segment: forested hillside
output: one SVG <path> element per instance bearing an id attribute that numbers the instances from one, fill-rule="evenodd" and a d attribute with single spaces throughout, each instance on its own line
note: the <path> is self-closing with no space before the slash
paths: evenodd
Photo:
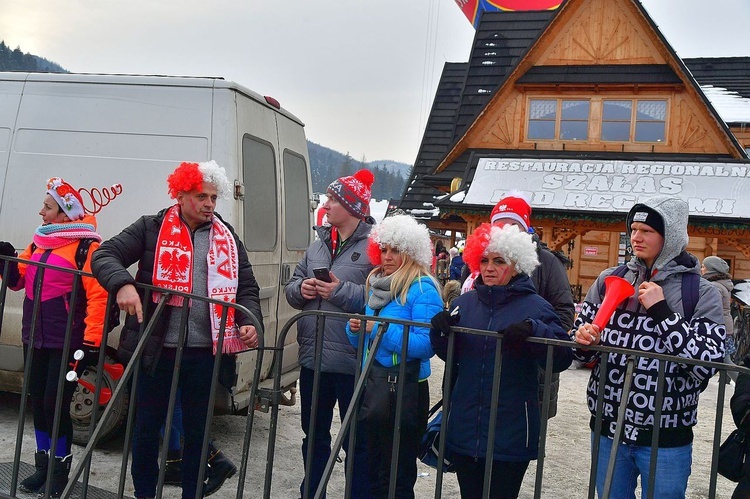
<path id="1" fill-rule="evenodd" d="M 65 73 L 67 71 L 57 64 L 46 59 L 24 52 L 18 47 L 12 50 L 2 41 L 0 41 L 0 71 L 18 71 L 41 72 L 52 72 Z"/>
<path id="2" fill-rule="evenodd" d="M 311 173 L 314 192 L 324 193 L 330 182 L 342 176 L 349 175 L 365 167 L 374 173 L 375 179 L 372 195 L 373 199 L 382 200 L 388 200 L 392 198 L 400 198 L 411 171 L 411 165 L 388 160 L 368 161 L 364 160 L 360 161 L 353 159 L 348 153 L 344 154 L 325 147 L 308 140 L 308 148 L 310 159 Z"/>

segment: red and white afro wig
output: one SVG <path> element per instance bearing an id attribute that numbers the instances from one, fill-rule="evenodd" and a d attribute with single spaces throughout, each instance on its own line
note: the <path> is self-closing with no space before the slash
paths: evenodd
<path id="1" fill-rule="evenodd" d="M 419 223 L 409 215 L 395 215 L 384 219 L 371 230 L 369 239 L 368 254 L 373 265 L 381 265 L 381 248 L 387 245 L 397 249 L 403 254 L 407 254 L 410 258 L 423 267 L 429 269 L 432 263 L 432 246 L 427 227 Z"/>
<path id="2" fill-rule="evenodd" d="M 484 222 L 468 237 L 463 254 L 463 259 L 471 271 L 479 271 L 481 258 L 491 253 L 496 253 L 502 256 L 508 263 L 512 263 L 518 273 L 530 275 L 539 264 L 536 244 L 529 233 L 523 232 L 515 225 L 508 225 L 501 227 L 494 226 Z"/>
<path id="3" fill-rule="evenodd" d="M 185 162 L 181 163 L 167 179 L 169 189 L 169 193 L 172 198 L 176 200 L 178 192 L 202 191 L 204 182 L 210 183 L 216 187 L 219 198 L 229 198 L 232 192 L 232 185 L 227 178 L 225 169 L 217 164 L 213 159 L 207 162 L 197 163 L 191 163 Z"/>

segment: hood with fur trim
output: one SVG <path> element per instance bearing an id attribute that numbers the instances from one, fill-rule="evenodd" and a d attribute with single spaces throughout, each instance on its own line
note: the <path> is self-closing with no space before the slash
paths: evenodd
<path id="1" fill-rule="evenodd" d="M 631 235 L 631 225 L 638 204 L 644 205 L 656 211 L 663 219 L 665 231 L 664 236 L 664 244 L 661 252 L 655 260 L 652 269 L 659 270 L 663 268 L 665 264 L 679 255 L 686 249 L 688 242 L 688 235 L 687 230 L 689 210 L 687 202 L 678 198 L 662 195 L 658 195 L 637 203 L 629 212 L 626 219 L 626 231 L 629 239 Z"/>

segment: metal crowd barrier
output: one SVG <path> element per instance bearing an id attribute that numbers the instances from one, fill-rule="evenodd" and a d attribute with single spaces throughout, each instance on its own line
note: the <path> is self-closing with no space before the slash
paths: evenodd
<path id="1" fill-rule="evenodd" d="M 164 435 L 159 457 L 159 474 L 156 498 L 162 497 L 167 453 L 184 347 L 190 299 L 221 305 L 220 330 L 224 330 L 229 309 L 241 312 L 247 316 L 258 330 L 262 331 L 262 325 L 250 311 L 239 305 L 186 293 L 176 292 L 148 285 L 136 284 L 137 288 L 144 292 L 144 322 L 140 324 L 139 341 L 131 359 L 111 396 L 112 401 L 122 396 L 126 386 L 131 383 L 130 409 L 135 407 L 140 364 L 148 339 L 152 335 L 169 298 L 174 295 L 186 298 L 181 307 L 180 330 L 166 418 Z M 69 498 L 79 477 L 83 475 L 80 498 L 87 499 L 92 453 L 101 435 L 103 425 L 114 409 L 114 404 L 108 404 L 99 419 L 98 415 L 104 364 L 109 333 L 109 317 L 105 317 L 94 392 L 94 405 L 91 420 L 98 423 L 90 426 L 88 443 L 78 456 L 78 464 L 70 473 L 67 485 L 62 493 L 61 498 Z M 27 348 L 20 404 L 11 482 L 8 497 L 16 498 L 19 479 L 20 460 L 25 423 L 26 405 L 31 364 L 35 348 Z M 65 374 L 69 369 L 69 359 L 73 314 L 70 313 L 67 321 L 59 375 L 55 408 L 55 422 L 52 430 L 50 455 L 54 457 L 59 433 L 59 423 L 62 410 L 69 410 L 70 401 L 63 401 L 63 385 L 67 382 Z M 34 287 L 34 302 L 29 342 L 33 346 L 39 316 L 44 272 L 49 269 L 79 276 L 93 277 L 89 273 L 48 264 L 23 260 L 26 265 L 38 267 Z M 202 455 L 197 482 L 198 491 L 202 491 L 208 451 L 209 435 L 222 355 L 216 355 L 211 379 L 209 402 L 202 447 Z M 254 411 L 251 407 L 247 415 L 237 494 L 237 499 L 243 498 L 248 455 L 254 420 Z M 128 463 L 135 411 L 129 409 L 127 421 L 117 495 L 123 498 Z M 2 282 L 0 286 L 0 329 L 5 310 L 9 261 L 22 262 L 17 258 L 0 257 L 2 268 Z M 263 346 L 263 334 L 258 334 L 257 359 L 250 393 L 256 393 L 261 374 Z M 69 303 L 75 304 L 81 287 L 81 279 L 75 278 L 73 282 Z M 162 294 L 149 318 L 147 311 L 153 306 L 152 295 L 155 291 Z M 48 466 L 47 484 L 51 481 L 54 466 Z M 217 351 L 221 351 L 224 339 L 220 334 L 217 343 Z M 109 311 L 113 296 L 109 295 L 105 311 Z M 44 499 L 49 498 L 49 489 L 45 489 Z"/>
<path id="2" fill-rule="evenodd" d="M 372 350 L 377 349 L 387 324 L 402 324 L 404 328 L 402 358 L 406 357 L 409 328 L 426 324 L 388 318 L 307 310 L 296 315 L 283 326 L 275 346 L 264 347 L 263 336 L 259 335 L 258 357 L 251 387 L 254 398 L 264 398 L 270 401 L 271 414 L 262 497 L 271 498 L 271 492 L 281 396 L 281 369 L 286 336 L 300 318 L 312 315 L 318 318 L 316 341 L 316 372 L 313 382 L 313 408 L 308 439 L 314 442 L 315 412 L 320 380 L 318 374 L 322 356 L 322 339 L 326 319 L 333 318 L 347 320 L 352 317 L 380 323 Z M 720 446 L 727 370 L 750 375 L 750 369 L 739 366 L 693 360 L 667 355 L 631 351 L 623 348 L 588 346 L 590 350 L 629 355 L 628 366 L 622 400 L 626 400 L 631 389 L 633 366 L 639 357 L 659 360 L 659 367 L 655 422 L 660 420 L 665 380 L 665 361 L 701 366 L 721 371 L 713 438 L 709 499 L 716 497 L 718 450 Z M 152 306 L 151 294 L 156 291 L 164 291 L 149 320 L 141 324 L 140 339 L 132 360 L 125 368 L 123 375 L 112 395 L 112 401 L 121 395 L 127 383 L 137 386 L 139 364 L 148 338 L 153 332 L 170 294 L 223 305 L 222 329 L 225 323 L 228 308 L 235 308 L 252 317 L 251 313 L 243 307 L 216 300 L 139 285 L 145 294 L 144 302 Z M 320 485 L 314 493 L 315 499 L 323 496 L 339 452 L 344 444 L 344 437 L 348 434 L 348 448 L 353 450 L 357 433 L 357 412 L 374 354 L 362 365 L 362 354 L 366 335 L 362 333 L 358 350 L 356 379 L 353 398 L 336 439 Z M 527 341 L 546 346 L 545 375 L 541 412 L 539 449 L 533 493 L 535 498 L 542 497 L 547 436 L 547 417 L 550 405 L 553 348 L 557 346 L 570 347 L 574 345 L 571 341 L 531 338 Z M 453 327 L 448 338 L 448 354 L 444 374 L 444 411 L 449 410 L 451 393 L 448 387 L 452 375 L 456 333 L 489 336 L 497 340 L 490 421 L 496 420 L 500 378 L 502 370 L 502 336 L 494 332 Z M 103 425 L 113 409 L 112 404 L 107 405 L 101 417 L 95 402 L 91 419 L 98 423 L 90 429 L 89 440 L 84 450 L 76 453 L 78 464 L 72 471 L 62 497 L 70 497 L 77 479 L 83 475 L 80 498 L 87 499 L 93 450 L 101 434 Z M 165 434 L 160 451 L 157 497 L 162 497 L 165 466 L 183 347 L 178 347 L 165 424 Z M 244 497 L 248 459 L 254 421 L 252 406 L 247 414 L 237 493 L 237 499 Z M 20 403 L 10 494 L 6 496 L 0 491 L 0 497 L 16 498 L 26 405 Z M 395 481 L 399 443 L 400 414 L 403 401 L 403 386 L 399 380 L 397 391 L 397 403 L 389 488 L 389 497 L 395 497 Z M 133 427 L 134 411 L 128 411 L 117 496 L 123 498 Z M 261 374 L 262 356 L 265 349 L 274 351 L 272 393 L 258 389 Z M 60 382 L 56 404 L 56 422 L 52 432 L 53 447 L 57 441 L 60 410 L 68 409 L 68 401 L 62 402 L 62 386 L 68 366 L 65 359 L 60 367 Z M 488 430 L 487 468 L 485 472 L 484 497 L 488 497 L 494 442 L 494 424 Z M 0 287 L 0 327 L 6 302 L 8 266 L 3 265 Z M 102 386 L 102 376 L 105 351 L 102 347 L 99 355 L 94 400 L 98 401 Z M 28 395 L 29 370 L 34 348 L 27 351 L 21 400 L 25 401 Z M 595 421 L 595 433 L 601 429 L 603 410 L 603 386 L 600 382 Z M 204 435 L 202 456 L 197 484 L 203 483 L 209 437 L 207 430 Z M 618 411 L 614 450 L 621 439 L 626 406 L 621 404 Z M 91 275 L 80 271 L 61 268 L 46 264 L 25 262 L 39 267 L 38 278 L 49 268 L 77 275 Z M 592 457 L 587 497 L 594 498 L 597 457 Z M 438 448 L 438 463 L 445 457 L 445 423 L 448 418 L 443 417 Z M 212 405 L 218 379 L 220 356 L 216 356 L 209 397 Z M 350 497 L 353 459 L 347 459 L 345 497 Z M 604 499 L 609 497 L 614 461 L 610 459 L 605 482 Z M 443 472 L 439 467 L 436 473 L 435 499 L 442 498 Z M 652 439 L 651 482 L 655 477 L 657 428 Z M 181 313 L 180 346 L 184 343 L 187 306 L 187 299 Z M 68 358 L 72 317 L 69 317 L 62 359 Z M 38 318 L 41 287 L 36 286 L 33 316 Z M 71 303 L 80 291 L 80 279 L 74 279 Z M 601 376 L 607 376 L 608 355 L 602 355 Z M 313 446 L 309 444 L 306 475 L 309 476 Z M 214 411 L 210 407 L 204 428 L 210 428 Z M 594 439 L 593 456 L 598 456 L 598 439 Z M 106 345 L 109 332 L 105 328 L 101 345 Z M 20 261 L 14 258 L 0 257 L 0 266 L 6 261 Z M 402 362 L 400 380 L 404 379 L 405 366 Z M 132 390 L 131 404 L 135 404 L 136 390 Z M 653 498 L 653 492 L 645 492 L 644 497 Z M 581 389 L 582 404 L 585 399 L 585 389 Z M 259 328 L 259 322 L 253 316 L 253 323 Z"/>
<path id="3" fill-rule="evenodd" d="M 628 356 L 626 379 L 621 400 L 627 400 L 631 391 L 633 367 L 638 358 L 656 359 L 659 363 L 655 421 L 660 421 L 664 394 L 666 361 L 693 366 L 697 365 L 720 372 L 718 400 L 716 406 L 709 490 L 709 499 L 716 498 L 718 455 L 721 438 L 723 411 L 726 398 L 725 388 L 729 370 L 750 376 L 750 369 L 741 366 L 695 360 L 669 355 L 634 351 L 622 348 L 598 346 L 586 347 L 603 353 L 620 353 Z M 347 319 L 355 317 L 364 321 L 375 321 L 380 324 L 372 350 L 377 348 L 387 324 L 400 324 L 404 326 L 402 358 L 406 357 L 409 328 L 426 324 L 383 317 L 318 311 L 307 311 L 294 316 L 284 327 L 278 340 L 278 345 L 283 345 L 284 338 L 293 324 L 302 317 L 311 315 L 319 317 L 316 341 L 316 371 L 313 383 L 313 405 L 308 440 L 314 442 L 315 420 L 315 406 L 319 384 L 318 370 L 320 366 L 322 347 L 321 340 L 326 318 L 333 317 Z M 320 485 L 313 495 L 317 499 L 324 495 L 336 458 L 343 445 L 344 435 L 349 435 L 348 449 L 354 449 L 359 403 L 374 355 L 370 356 L 360 371 L 365 334 L 361 336 L 358 350 L 356 381 L 352 400 L 342 422 Z M 536 499 L 541 498 L 543 491 L 543 478 L 547 440 L 548 415 L 550 406 L 553 354 L 553 347 L 576 347 L 572 341 L 530 337 L 527 341 L 546 346 L 545 371 L 542 402 L 540 410 L 540 439 L 533 494 Z M 443 411 L 449 410 L 451 394 L 449 386 L 452 375 L 456 333 L 486 336 L 497 339 L 491 406 L 489 421 L 496 421 L 499 395 L 499 383 L 502 370 L 502 334 L 490 331 L 453 327 L 448 338 L 448 350 L 443 379 Z M 403 389 L 402 382 L 405 366 L 402 362 L 397 391 L 397 417 L 395 423 L 389 490 L 389 498 L 395 497 L 395 481 L 398 450 L 399 420 Z M 609 499 L 615 462 L 614 455 L 621 440 L 626 404 L 620 404 L 617 416 L 617 430 L 613 440 L 613 452 L 608 463 L 602 499 Z M 272 425 L 268 445 L 268 455 L 263 498 L 270 498 L 276 428 Z M 488 444 L 484 482 L 484 497 L 489 499 L 495 425 L 488 427 Z M 657 427 L 653 433 L 648 491 L 644 491 L 644 498 L 653 499 L 653 482 L 655 478 L 659 432 Z M 596 495 L 595 479 L 598 462 L 599 438 L 593 440 L 587 497 L 593 499 Z M 597 400 L 594 435 L 600 435 L 603 419 L 603 396 L 604 384 L 600 382 Z M 443 462 L 445 455 L 445 427 L 448 417 L 444 415 L 441 425 L 437 463 Z M 443 470 L 439 466 L 436 472 L 435 499 L 442 498 Z M 347 459 L 345 498 L 351 497 L 351 483 L 352 459 Z M 608 355 L 602 355 L 600 379 L 604 379 L 609 368 Z M 310 474 L 312 444 L 308 448 L 306 476 Z M 275 390 L 279 389 L 280 371 L 275 373 Z M 274 405 L 272 423 L 278 416 L 278 406 Z M 277 348 L 274 355 L 283 356 L 283 349 Z M 585 403 L 585 388 L 581 388 L 582 403 Z M 273 362 L 276 367 L 283 365 L 279 358 Z"/>

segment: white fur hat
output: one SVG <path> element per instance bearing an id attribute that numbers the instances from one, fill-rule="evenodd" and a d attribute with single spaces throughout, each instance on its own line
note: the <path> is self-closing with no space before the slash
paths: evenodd
<path id="1" fill-rule="evenodd" d="M 430 268 L 432 263 L 432 246 L 427 227 L 419 223 L 409 215 L 397 215 L 386 218 L 372 229 L 370 235 L 370 247 L 368 252 L 371 262 L 375 265 L 380 265 L 380 248 L 385 245 L 396 248 L 401 252 L 407 254 L 421 266 Z"/>
<path id="2" fill-rule="evenodd" d="M 492 253 L 496 253 L 502 256 L 505 260 L 513 263 L 517 272 L 530 275 L 539 264 L 536 245 L 531 235 L 521 231 L 516 225 L 508 225 L 499 227 L 484 223 L 477 228 L 467 240 L 463 256 L 464 261 L 472 271 L 479 270 L 479 266 L 482 256 Z"/>

